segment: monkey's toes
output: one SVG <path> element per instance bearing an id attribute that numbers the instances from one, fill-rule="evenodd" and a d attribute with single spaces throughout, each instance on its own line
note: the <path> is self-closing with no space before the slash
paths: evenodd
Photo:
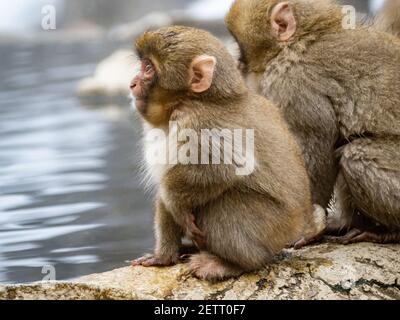
<path id="1" fill-rule="evenodd" d="M 303 237 L 292 245 L 288 247 L 293 248 L 296 250 L 299 250 L 307 246 L 311 246 L 312 245 L 317 244 L 323 241 L 325 233 L 325 231 L 323 231 L 315 236 L 310 238 Z"/>
<path id="2" fill-rule="evenodd" d="M 132 266 L 141 266 L 145 261 L 150 259 L 153 258 L 153 255 L 149 254 L 146 255 L 140 258 L 136 259 L 131 262 Z"/>
<path id="3" fill-rule="evenodd" d="M 169 261 L 156 258 L 152 258 L 147 260 L 142 263 L 142 266 L 147 267 L 155 267 L 170 266 L 174 264 L 172 261 Z"/>
<path id="4" fill-rule="evenodd" d="M 353 243 L 352 241 L 362 234 L 362 231 L 358 229 L 353 229 L 343 236 L 336 237 L 334 236 L 329 236 L 325 237 L 326 240 L 333 243 L 336 243 L 345 245 Z"/>
<path id="5" fill-rule="evenodd" d="M 160 258 L 150 255 L 148 255 L 143 257 L 136 260 L 132 261 L 132 266 L 155 267 L 163 267 L 175 265 L 178 261 L 178 258 L 174 257 L 168 258 Z"/>
<path id="6" fill-rule="evenodd" d="M 331 242 L 337 243 L 345 245 L 358 243 L 365 242 L 369 242 L 381 244 L 389 244 L 400 243 L 400 232 L 384 232 L 379 234 L 377 233 L 359 230 L 360 229 L 352 229 L 345 235 L 341 237 L 326 237 Z"/>
<path id="7" fill-rule="evenodd" d="M 213 255 L 206 252 L 201 252 L 190 257 L 188 264 L 188 269 L 190 274 L 201 280 L 205 280 L 213 282 L 220 281 L 224 280 L 228 278 L 238 276 L 243 273 L 238 267 L 233 266 L 219 258 Z"/>

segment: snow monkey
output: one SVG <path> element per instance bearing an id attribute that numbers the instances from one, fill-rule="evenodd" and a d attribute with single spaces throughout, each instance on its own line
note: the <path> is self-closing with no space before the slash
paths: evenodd
<path id="1" fill-rule="evenodd" d="M 144 147 L 148 170 L 157 188 L 155 211 L 155 224 L 156 246 L 153 255 L 146 256 L 133 262 L 133 266 L 168 266 L 179 262 L 183 236 L 187 236 L 192 239 L 199 251 L 188 258 L 188 269 L 197 277 L 212 281 L 219 280 L 262 268 L 289 243 L 293 243 L 301 237 L 317 233 L 320 226 L 315 220 L 308 177 L 299 147 L 277 108 L 264 98 L 248 90 L 234 60 L 222 43 L 208 32 L 192 28 L 175 26 L 146 33 L 136 41 L 136 50 L 141 62 L 141 70 L 131 83 L 132 94 L 136 99 L 136 106 L 143 119 L 145 130 L 145 136 L 156 130 L 163 132 L 168 140 L 173 140 L 171 136 L 189 130 L 191 139 L 186 136 L 177 142 L 178 149 L 206 151 L 205 164 L 199 161 L 200 155 L 192 157 L 192 161 L 171 163 L 153 162 L 152 150 L 161 150 L 160 139 L 145 139 Z M 212 161 L 216 147 L 205 144 L 202 138 L 193 139 L 193 135 L 201 137 L 205 129 L 215 133 L 215 129 L 222 133 L 219 137 L 230 142 L 229 132 L 250 131 L 254 134 L 253 156 L 254 170 L 245 174 L 237 174 L 243 161 Z M 176 124 L 176 130 L 172 129 L 171 122 Z"/>
<path id="2" fill-rule="evenodd" d="M 241 69 L 254 89 L 279 107 L 301 147 L 310 179 L 314 203 L 326 209 L 336 183 L 337 187 L 336 196 L 341 211 L 328 228 L 334 227 L 345 234 L 334 240 L 345 244 L 366 241 L 385 243 L 400 242 L 400 41 L 392 35 L 362 28 L 350 29 L 342 26 L 343 15 L 342 8 L 333 0 L 236 0 L 226 18 L 228 28 L 239 44 L 241 55 Z"/>

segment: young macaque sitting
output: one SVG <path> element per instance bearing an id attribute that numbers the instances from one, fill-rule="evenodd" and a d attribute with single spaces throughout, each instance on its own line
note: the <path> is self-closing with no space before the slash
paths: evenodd
<path id="1" fill-rule="evenodd" d="M 244 75 L 255 90 L 273 102 L 281 111 L 301 148 L 308 171 L 314 204 L 326 209 L 334 189 L 336 209 L 329 217 L 326 233 L 335 235 L 330 240 L 338 243 L 349 244 L 362 242 L 389 243 L 400 243 L 400 40 L 392 35 L 375 31 L 371 28 L 357 27 L 348 21 L 348 17 L 337 0 L 235 0 L 226 20 L 228 28 L 237 41 L 241 55 L 239 61 Z M 400 20 L 400 0 L 388 0 L 382 15 L 384 24 L 374 27 L 396 35 L 396 25 Z M 307 238 L 296 245 L 305 245 L 316 240 Z"/>
<path id="2" fill-rule="evenodd" d="M 141 62 L 141 70 L 131 83 L 132 94 L 136 99 L 136 107 L 144 120 L 144 148 L 148 171 L 157 189 L 155 221 L 156 246 L 154 255 L 144 257 L 133 262 L 133 266 L 169 266 L 180 262 L 183 236 L 189 237 L 199 250 L 187 259 L 189 271 L 198 278 L 213 281 L 220 280 L 262 268 L 288 244 L 295 242 L 302 236 L 310 236 L 321 231 L 321 226 L 314 222 L 309 182 L 303 161 L 298 147 L 276 107 L 266 100 L 247 89 L 234 60 L 220 41 L 207 32 L 187 27 L 169 27 L 152 32 L 147 32 L 137 40 L 136 49 Z"/>

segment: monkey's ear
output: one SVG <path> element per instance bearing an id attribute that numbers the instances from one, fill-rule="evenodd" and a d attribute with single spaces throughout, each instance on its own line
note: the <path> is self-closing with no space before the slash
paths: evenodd
<path id="1" fill-rule="evenodd" d="M 271 17 L 271 24 L 273 32 L 276 37 L 279 41 L 287 41 L 293 36 L 296 31 L 297 27 L 297 23 L 294 15 L 293 8 L 291 4 L 287 2 L 281 2 L 275 6 L 272 12 Z"/>
<path id="2" fill-rule="evenodd" d="M 197 93 L 201 93 L 207 90 L 211 87 L 212 83 L 217 60 L 214 56 L 202 55 L 194 58 L 190 66 L 189 71 L 189 86 L 191 91 Z"/>

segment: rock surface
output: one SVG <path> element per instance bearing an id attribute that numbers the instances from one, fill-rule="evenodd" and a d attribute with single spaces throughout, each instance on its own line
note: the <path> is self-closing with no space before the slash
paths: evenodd
<path id="1" fill-rule="evenodd" d="M 136 268 L 128 267 L 100 274 L 96 274 L 80 278 L 73 282 L 39 283 L 28 285 L 18 285 L 0 286 L 0 299 L 202 299 L 222 300 L 227 299 L 341 299 L 400 299 L 400 245 L 386 245 L 362 244 L 347 246 L 341 246 L 329 244 L 323 244 L 298 251 L 285 251 L 273 264 L 258 272 L 244 275 L 240 278 L 214 284 L 198 280 L 187 274 L 185 264 L 169 268 Z"/>

